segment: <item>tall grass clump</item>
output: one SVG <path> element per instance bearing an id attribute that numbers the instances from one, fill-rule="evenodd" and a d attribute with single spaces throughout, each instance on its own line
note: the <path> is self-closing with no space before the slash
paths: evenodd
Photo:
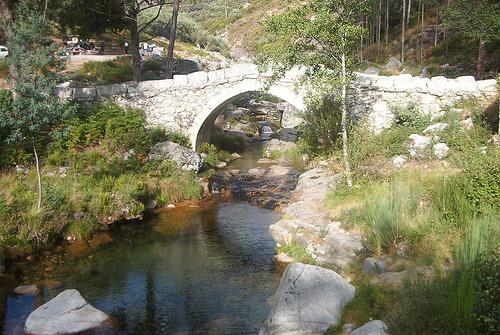
<path id="1" fill-rule="evenodd" d="M 473 220 L 467 228 L 463 240 L 456 248 L 454 254 L 454 268 L 448 280 L 448 296 L 446 312 L 448 320 L 455 330 L 455 334 L 471 334 L 474 330 L 474 324 L 475 320 L 474 315 L 476 304 L 476 298 L 478 294 L 477 282 L 481 274 L 479 266 L 482 259 L 491 257 L 491 253 L 495 253 L 500 244 L 500 228 L 498 224 L 499 217 L 493 214 L 489 214 Z"/>
<path id="2" fill-rule="evenodd" d="M 467 228 L 461 241 L 455 246 L 453 254 L 453 268 L 448 272 L 432 281 L 411 282 L 400 294 L 399 299 L 401 303 L 398 309 L 392 312 L 390 317 L 391 329 L 397 334 L 419 335 L 424 334 L 464 335 L 469 334 L 497 334 L 499 329 L 500 314 L 498 308 L 498 297 L 495 293 L 500 291 L 498 264 L 499 230 L 498 223 L 499 215 L 491 214 L 473 220 Z"/>
<path id="3" fill-rule="evenodd" d="M 367 231 L 368 240 L 367 242 L 369 247 L 374 253 L 379 254 L 389 251 L 397 247 L 400 242 L 409 242 L 416 236 L 421 213 L 420 208 L 420 203 L 424 195 L 424 190 L 421 183 L 423 178 L 418 174 L 395 176 L 391 182 L 380 189 L 369 197 L 364 206 L 360 208 L 356 214 L 357 220 L 360 220 Z"/>

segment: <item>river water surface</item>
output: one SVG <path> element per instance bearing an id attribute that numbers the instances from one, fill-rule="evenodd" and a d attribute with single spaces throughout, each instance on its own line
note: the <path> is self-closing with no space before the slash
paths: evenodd
<path id="1" fill-rule="evenodd" d="M 276 246 L 267 231 L 268 226 L 276 221 L 279 216 L 276 212 L 251 206 L 246 201 L 208 204 L 204 208 L 186 207 L 162 211 L 147 222 L 121 225 L 114 228 L 111 234 L 113 242 L 75 256 L 69 256 L 53 270 L 51 278 L 62 282 L 62 287 L 52 290 L 44 289 L 39 296 L 17 296 L 9 293 L 5 298 L 3 334 L 22 334 L 23 323 L 30 312 L 65 288 L 76 288 L 92 305 L 116 318 L 119 322 L 114 327 L 91 332 L 94 334 L 256 334 L 270 310 L 267 300 L 274 292 L 280 281 L 279 269 L 272 261 Z M 24 280 L 44 277 L 39 270 L 32 274 L 27 266 L 21 272 Z"/>
<path id="2" fill-rule="evenodd" d="M 92 331 L 86 334 L 257 334 L 271 307 L 267 302 L 279 285 L 280 269 L 272 260 L 275 253 L 275 244 L 268 232 L 268 227 L 279 219 L 279 212 L 252 206 L 246 201 L 220 202 L 214 201 L 159 211 L 145 221 L 115 225 L 110 232 L 97 237 L 97 241 L 103 240 L 109 243 L 91 243 L 80 249 L 76 244 L 66 249 L 56 250 L 38 259 L 9 266 L 6 281 L 0 286 L 0 334 L 23 334 L 24 321 L 33 310 L 67 288 L 76 288 L 90 304 L 112 316 L 115 321 L 112 326 Z M 230 168 L 247 169 L 253 166 L 262 153 L 262 145 L 248 147 L 241 160 L 232 163 Z M 36 296 L 18 296 L 11 292 L 15 286 L 33 283 L 46 287 Z"/>

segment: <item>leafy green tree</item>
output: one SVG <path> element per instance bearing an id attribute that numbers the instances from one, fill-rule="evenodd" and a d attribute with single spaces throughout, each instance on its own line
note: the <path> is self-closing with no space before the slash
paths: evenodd
<path id="1" fill-rule="evenodd" d="M 56 56 L 57 47 L 51 40 L 51 27 L 48 21 L 43 16 L 43 12 L 37 12 L 30 6 L 28 1 L 22 1 L 18 6 L 15 20 L 10 27 L 8 34 L 8 42 L 10 54 L 9 60 L 12 69 L 13 91 L 13 100 L 10 108 L 5 106 L 0 109 L 0 128 L 8 129 L 8 133 L 5 137 L 5 142 L 18 144 L 27 143 L 32 147 L 37 169 L 38 181 L 38 195 L 37 208 L 41 209 L 42 193 L 42 183 L 40 169 L 40 162 L 37 147 L 38 141 L 49 134 L 53 128 L 70 110 L 61 104 L 54 92 L 59 81 L 57 72 L 63 69 L 65 63 Z"/>
<path id="2" fill-rule="evenodd" d="M 276 79 L 284 75 L 287 71 L 295 66 L 304 66 L 306 70 L 303 78 L 312 88 L 311 93 L 315 92 L 324 95 L 333 95 L 339 97 L 341 117 L 344 169 L 345 177 L 348 185 L 352 187 L 352 180 L 350 166 L 348 141 L 347 88 L 353 76 L 353 62 L 351 57 L 356 49 L 360 38 L 366 34 L 366 30 L 360 25 L 360 17 L 368 12 L 371 7 L 371 0 L 313 0 L 305 4 L 298 2 L 292 4 L 292 8 L 284 13 L 271 16 L 266 22 L 266 27 L 269 32 L 276 35 L 276 40 L 264 46 L 260 58 L 260 64 L 266 68 L 270 66 Z M 335 108 L 332 113 L 340 112 Z"/>
<path id="3" fill-rule="evenodd" d="M 475 41 L 479 43 L 477 66 L 477 74 L 481 77 L 485 73 L 486 44 L 500 41 L 500 6 L 497 0 L 454 0 L 450 5 L 445 17 L 445 25 L 450 28 L 457 30 L 470 40 Z"/>

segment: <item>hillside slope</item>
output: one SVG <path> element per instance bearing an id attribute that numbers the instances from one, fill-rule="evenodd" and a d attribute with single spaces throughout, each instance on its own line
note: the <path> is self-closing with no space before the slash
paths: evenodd
<path id="1" fill-rule="evenodd" d="M 426 75 L 444 75 L 450 77 L 455 77 L 463 75 L 475 75 L 478 50 L 477 43 L 465 39 L 456 33 L 444 29 L 441 16 L 438 21 L 438 25 L 436 30 L 436 15 L 434 9 L 429 9 L 423 24 L 418 13 L 414 10 L 405 35 L 405 62 L 403 72 L 418 75 L 425 68 Z M 233 48 L 242 49 L 252 55 L 256 55 L 263 42 L 272 38 L 264 32 L 263 23 L 268 16 L 290 7 L 291 3 L 303 3 L 305 0 L 299 1 L 260 0 L 253 0 L 243 12 L 240 18 L 228 26 L 229 42 Z M 359 63 L 359 71 L 371 66 L 382 68 L 391 56 L 400 59 L 401 47 L 401 27 L 398 8 L 393 8 L 390 15 L 391 23 L 388 36 L 388 45 L 382 40 L 378 48 L 375 36 L 372 36 L 372 42 L 366 41 L 362 51 L 356 56 Z M 486 78 L 493 78 L 497 76 L 500 63 L 500 44 L 492 44 L 487 47 L 486 68 Z"/>

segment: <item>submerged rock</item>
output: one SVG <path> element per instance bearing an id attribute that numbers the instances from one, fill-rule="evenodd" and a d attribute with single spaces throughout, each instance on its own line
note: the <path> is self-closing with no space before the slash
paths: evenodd
<path id="1" fill-rule="evenodd" d="M 72 289 L 64 291 L 48 302 L 38 308 L 29 315 L 25 324 L 25 330 L 26 334 L 39 335 L 74 334 L 98 327 L 106 320 L 108 319 L 108 315 L 98 310 L 86 302 L 77 290 Z"/>
<path id="2" fill-rule="evenodd" d="M 18 295 L 35 295 L 39 292 L 39 288 L 35 285 L 25 285 L 23 286 L 19 286 L 14 289 L 14 293 Z"/>
<path id="3" fill-rule="evenodd" d="M 294 149 L 297 145 L 295 143 L 276 139 L 273 139 L 266 143 L 265 148 L 265 152 L 270 154 L 276 151 L 278 151 L 281 153 Z"/>
<path id="4" fill-rule="evenodd" d="M 286 269 L 280 284 L 275 294 L 276 303 L 260 331 L 259 335 L 278 335 L 282 334 L 307 335 L 322 334 L 332 325 L 340 321 L 344 307 L 354 298 L 355 288 L 334 271 L 316 266 L 299 263 L 292 263 Z"/>
<path id="5" fill-rule="evenodd" d="M 176 143 L 167 141 L 167 142 L 158 143 L 154 146 L 149 155 L 149 160 L 170 160 L 175 162 L 182 170 L 198 172 L 201 168 L 203 163 L 202 157 L 196 152 L 190 149 L 183 147 Z"/>

